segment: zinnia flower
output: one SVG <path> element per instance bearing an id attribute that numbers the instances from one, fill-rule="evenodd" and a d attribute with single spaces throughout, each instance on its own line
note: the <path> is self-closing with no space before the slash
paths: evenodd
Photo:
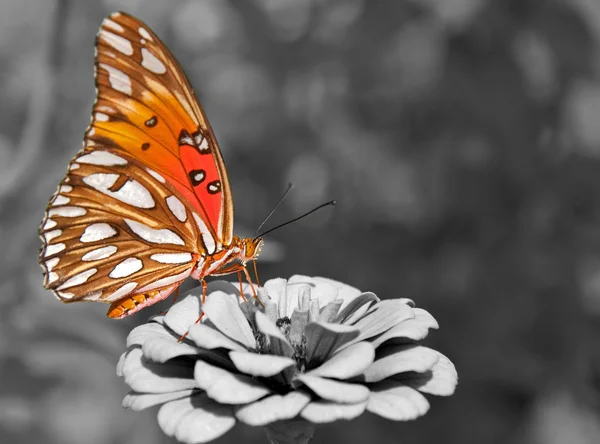
<path id="1" fill-rule="evenodd" d="M 128 349 L 121 357 L 117 370 L 132 390 L 123 401 L 124 406 L 137 411 L 161 403 L 158 415 L 159 425 L 166 434 L 186 443 L 207 442 L 224 434 L 239 421 L 254 426 L 264 426 L 271 442 L 308 442 L 316 424 L 354 418 L 368 411 L 392 420 L 410 420 L 425 414 L 430 406 L 423 393 L 445 396 L 453 394 L 457 381 L 457 374 L 450 360 L 437 351 L 418 344 L 437 323 L 430 314 L 407 299 L 380 300 L 375 295 L 326 278 L 294 276 L 288 280 L 274 278 L 258 289 L 259 303 L 253 298 L 248 284 L 244 286 L 245 302 L 240 296 L 238 286 L 222 281 L 209 283 L 206 303 L 201 307 L 198 290 L 193 290 L 178 302 L 163 316 L 157 316 L 132 331 L 127 340 Z M 194 324 L 203 309 L 204 315 L 201 322 Z M 187 333 L 184 341 L 177 341 Z"/>

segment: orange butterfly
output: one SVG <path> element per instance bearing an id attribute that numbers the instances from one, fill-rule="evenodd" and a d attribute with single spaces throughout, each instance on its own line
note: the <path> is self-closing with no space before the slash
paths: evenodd
<path id="1" fill-rule="evenodd" d="M 204 277 L 246 272 L 246 263 L 257 259 L 263 244 L 263 237 L 243 238 L 233 235 L 233 203 L 225 165 L 212 129 L 184 73 L 167 48 L 149 28 L 132 16 L 117 11 L 103 21 L 97 38 L 95 67 L 97 94 L 91 123 L 85 135 L 83 148 L 70 163 L 68 172 L 48 205 L 40 232 L 43 243 L 40 262 L 45 272 L 44 285 L 64 302 L 91 301 L 110 303 L 108 317 L 122 318 L 166 298 L 189 276 L 204 282 Z"/>

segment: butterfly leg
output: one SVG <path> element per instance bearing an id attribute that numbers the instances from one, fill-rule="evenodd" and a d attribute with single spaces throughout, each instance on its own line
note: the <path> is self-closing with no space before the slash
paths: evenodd
<path id="1" fill-rule="evenodd" d="M 256 290 L 252 281 L 249 273 L 246 267 L 243 267 L 243 270 L 249 283 L 253 293 L 254 299 L 260 304 L 262 308 L 264 308 L 264 304 L 262 302 L 258 297 Z"/>
<path id="2" fill-rule="evenodd" d="M 259 287 L 261 286 L 258 274 L 256 260 L 255 261 L 254 259 L 253 264 L 255 275 L 256 282 Z"/>
<path id="3" fill-rule="evenodd" d="M 240 292 L 240 296 L 245 303 L 246 301 L 246 299 L 243 293 L 243 279 L 241 271 L 238 271 L 239 286 Z"/>
<path id="4" fill-rule="evenodd" d="M 205 303 L 207 295 L 207 285 L 204 279 L 200 280 L 202 287 L 202 297 L 201 295 L 202 306 Z M 204 311 L 201 311 L 200 315 L 192 325 L 198 324 L 200 322 L 204 315 Z M 182 342 L 187 336 L 189 332 L 189 330 L 188 330 L 178 339 L 178 343 Z"/>

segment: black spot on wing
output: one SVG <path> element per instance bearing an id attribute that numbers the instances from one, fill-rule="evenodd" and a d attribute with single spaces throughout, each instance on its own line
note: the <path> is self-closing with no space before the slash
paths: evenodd
<path id="1" fill-rule="evenodd" d="M 221 182 L 218 180 L 214 180 L 216 181 L 210 182 L 207 186 L 207 190 L 209 194 L 216 194 L 220 192 L 221 190 Z"/>
<path id="2" fill-rule="evenodd" d="M 196 186 L 200 184 L 205 180 L 206 176 L 206 172 L 202 169 L 194 169 L 189 172 L 188 175 L 193 186 Z"/>
<path id="3" fill-rule="evenodd" d="M 158 121 L 157 116 L 152 116 L 151 118 L 144 122 L 147 127 L 153 127 L 157 125 Z"/>

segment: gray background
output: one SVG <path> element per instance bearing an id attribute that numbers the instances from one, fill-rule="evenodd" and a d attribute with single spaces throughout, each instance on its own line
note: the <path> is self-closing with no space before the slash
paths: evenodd
<path id="1" fill-rule="evenodd" d="M 37 231 L 47 202 L 81 143 L 93 100 L 93 42 L 102 18 L 116 9 L 133 13 L 149 24 L 174 52 L 189 76 L 211 120 L 227 162 L 236 205 L 236 233 L 250 233 L 260 223 L 291 180 L 297 186 L 271 223 L 283 221 L 333 197 L 339 204 L 271 235 L 259 266 L 262 279 L 299 273 L 335 278 L 385 297 L 408 297 L 435 315 L 442 327 L 426 341 L 455 361 L 460 379 L 457 393 L 449 399 L 432 398 L 431 412 L 413 423 L 393 423 L 367 414 L 354 421 L 320 427 L 313 442 L 376 443 L 597 443 L 600 435 L 600 356 L 598 344 L 600 309 L 600 3 L 596 0 L 311 0 L 197 1 L 137 0 L 0 0 L 0 442 L 5 443 L 171 443 L 157 428 L 154 409 L 139 414 L 119 407 L 126 388 L 114 373 L 128 331 L 165 306 L 151 308 L 125 321 L 108 320 L 102 304 L 62 305 L 41 287 Z M 266 442 L 262 431 L 240 426 L 217 442 Z"/>

